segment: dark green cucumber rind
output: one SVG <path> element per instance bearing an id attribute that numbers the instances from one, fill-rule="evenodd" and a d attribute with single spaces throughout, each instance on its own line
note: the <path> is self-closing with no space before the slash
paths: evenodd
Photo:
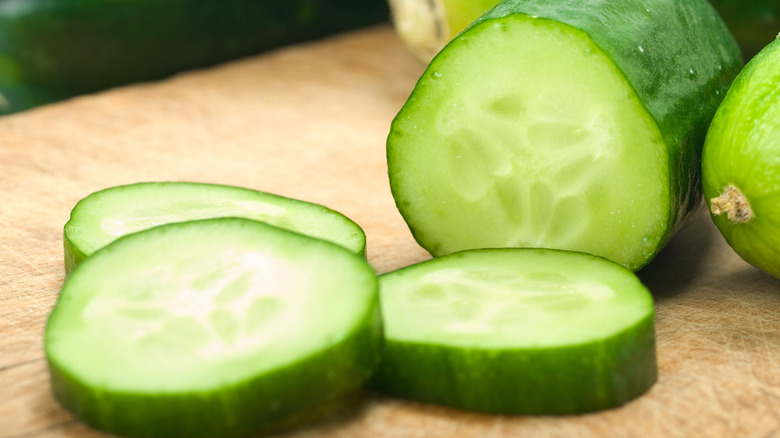
<path id="1" fill-rule="evenodd" d="M 70 275 L 77 266 L 87 257 L 77 246 L 73 244 L 66 233 L 63 233 L 64 259 L 65 272 L 66 276 Z"/>
<path id="2" fill-rule="evenodd" d="M 68 373 L 67 368 L 53 361 L 49 361 L 52 389 L 57 400 L 76 416 L 94 428 L 126 436 L 143 437 L 233 437 L 244 436 L 283 420 L 287 416 L 333 400 L 359 390 L 372 373 L 379 359 L 377 347 L 381 341 L 381 324 L 377 305 L 374 311 L 366 316 L 359 329 L 340 342 L 325 350 L 288 366 L 214 392 L 201 392 L 166 394 L 121 393 L 108 391 L 85 385 Z"/>
<path id="3" fill-rule="evenodd" d="M 366 235 L 359 225 L 341 213 L 324 206 L 296 199 L 236 186 L 189 182 L 142 182 L 112 187 L 97 191 L 80 200 L 71 211 L 70 218 L 64 227 L 63 234 L 65 267 L 66 275 L 70 274 L 89 254 L 78 246 L 78 242 L 74 242 L 69 235 L 69 229 L 75 226 L 75 219 L 90 201 L 92 198 L 102 196 L 108 193 L 132 190 L 136 187 L 145 186 L 163 190 L 167 187 L 188 185 L 196 189 L 200 187 L 204 189 L 227 189 L 246 192 L 248 196 L 255 197 L 259 200 L 271 203 L 278 203 L 288 206 L 298 206 L 308 209 L 316 208 L 321 210 L 322 214 L 340 218 L 344 225 L 352 227 L 354 231 L 353 236 L 357 242 L 356 246 L 349 249 L 364 257 L 366 256 Z M 274 224 L 275 226 L 292 231 L 298 231 L 282 224 Z M 324 236 L 318 236 L 327 240 Z"/>
<path id="4" fill-rule="evenodd" d="M 369 384 L 374 389 L 394 396 L 469 410 L 503 414 L 566 414 L 581 413 L 617 407 L 645 393 L 657 379 L 653 314 L 607 340 L 561 348 L 513 351 L 509 350 L 470 349 L 386 339 L 383 352 L 383 360 Z"/>
<path id="5" fill-rule="evenodd" d="M 240 437 L 283 421 L 290 416 L 358 391 L 370 377 L 381 359 L 382 322 L 376 284 L 373 293 L 375 298 L 355 328 L 342 339 L 325 349 L 282 367 L 234 384 L 209 391 L 179 392 L 160 394 L 137 393 L 105 390 L 82 382 L 49 352 L 48 334 L 50 323 L 46 327 L 44 345 L 50 376 L 53 395 L 67 409 L 90 426 L 116 434 L 137 437 Z M 185 225 L 191 226 L 197 222 L 227 221 L 250 222 L 327 246 L 333 247 L 356 258 L 360 257 L 335 244 L 242 218 L 222 218 L 190 221 Z M 115 243 L 136 238 L 147 230 L 119 237 Z M 58 318 L 59 309 L 55 306 L 48 321 Z M 92 256 L 79 265 L 79 269 L 89 266 Z M 111 251 L 113 243 L 95 252 Z M 175 223 L 160 226 L 155 228 L 180 226 Z M 66 295 L 64 289 L 59 299 Z"/>
<path id="6" fill-rule="evenodd" d="M 713 6 L 717 10 L 732 32 L 742 49 L 745 60 L 749 60 L 774 39 L 780 31 L 780 3 L 776 0 L 710 0 Z"/>
<path id="7" fill-rule="evenodd" d="M 777 84 L 780 80 L 780 72 L 775 67 L 780 64 L 780 39 L 775 39 L 751 59 L 734 82 L 714 118 L 709 132 L 702 163 L 704 192 L 709 206 L 713 198 L 720 196 L 728 184 L 734 184 L 747 199 L 755 216 L 747 223 L 733 223 L 726 214 L 710 215 L 727 242 L 743 260 L 771 275 L 780 278 L 780 267 L 777 262 L 780 251 L 780 238 L 775 231 L 780 224 L 780 220 L 774 210 L 778 203 L 777 194 L 770 190 L 775 180 L 769 180 L 776 174 L 775 163 L 762 158 L 762 153 L 772 146 L 754 143 L 750 149 L 736 148 L 742 141 L 733 139 L 741 135 L 746 141 L 759 129 L 771 132 L 770 124 L 774 123 L 774 132 L 780 132 L 780 123 L 764 113 L 777 105 Z M 729 146 L 719 144 L 721 139 Z"/>
<path id="8" fill-rule="evenodd" d="M 513 14 L 522 14 L 551 19 L 584 31 L 610 57 L 625 76 L 642 103 L 658 124 L 668 148 L 671 180 L 672 206 L 666 238 L 662 240 L 656 252 L 683 226 L 702 203 L 700 171 L 701 151 L 708 126 L 731 83 L 743 66 L 739 47 L 719 15 L 706 0 L 665 0 L 654 2 L 652 7 L 647 7 L 647 2 L 639 0 L 580 0 L 564 2 L 553 0 L 504 0 L 475 21 L 464 32 L 491 20 Z"/>
<path id="9" fill-rule="evenodd" d="M 4 0 L 0 5 L 0 91 L 10 103 L 0 113 L 19 111 L 46 102 L 135 82 L 159 79 L 181 71 L 211 65 L 288 44 L 304 41 L 386 20 L 389 15 L 387 3 L 381 0 L 297 0 L 278 2 L 247 0 L 222 1 L 218 0 L 34 0 Z"/>

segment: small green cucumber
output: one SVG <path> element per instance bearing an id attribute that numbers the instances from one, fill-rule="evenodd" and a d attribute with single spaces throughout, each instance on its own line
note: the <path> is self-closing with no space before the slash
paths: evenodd
<path id="1" fill-rule="evenodd" d="M 735 81 L 717 112 L 708 133 L 704 147 L 702 161 L 703 188 L 714 222 L 728 243 L 745 261 L 780 279 L 780 40 L 775 40 L 751 60 Z"/>
<path id="2" fill-rule="evenodd" d="M 282 228 L 331 241 L 341 245 L 360 255 L 365 255 L 366 238 L 364 232 L 356 223 L 339 213 L 320 205 L 240 187 L 213 184 L 182 182 L 145 182 L 108 188 L 91 194 L 78 202 L 71 212 L 70 218 L 64 227 L 64 246 L 66 273 L 71 272 L 83 259 L 120 236 L 162 224 L 197 219 L 232 216 L 259 220 Z"/>
<path id="3" fill-rule="evenodd" d="M 505 0 L 487 12 L 447 45 L 429 65 L 391 125 L 386 145 L 390 185 L 398 208 L 420 245 L 436 256 L 466 249 L 494 247 L 542 247 L 573 250 L 600 255 L 636 271 L 651 260 L 701 203 L 700 152 L 709 122 L 742 64 L 739 48 L 718 14 L 706 0 L 605 1 L 601 0 Z"/>
<path id="4" fill-rule="evenodd" d="M 380 276 L 380 297 L 385 329 L 383 359 L 371 383 L 373 387 L 396 396 L 471 410 L 508 414 L 565 414 L 595 411 L 622 405 L 646 392 L 657 379 L 653 298 L 632 272 L 608 260 L 590 255 L 557 250 L 533 249 L 486 249 L 465 251 L 440 257 Z"/>
<path id="5" fill-rule="evenodd" d="M 63 406 L 92 427 L 117 434 L 140 437 L 230 437 L 247 435 L 288 416 L 355 391 L 369 378 L 379 360 L 382 333 L 376 275 L 365 259 L 335 244 L 243 218 L 216 218 L 163 225 L 122 237 L 91 255 L 68 277 L 46 325 L 44 343 L 54 395 Z"/>

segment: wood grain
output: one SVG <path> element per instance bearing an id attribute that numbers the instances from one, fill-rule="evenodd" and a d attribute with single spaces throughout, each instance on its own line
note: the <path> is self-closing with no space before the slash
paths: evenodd
<path id="1" fill-rule="evenodd" d="M 97 437 L 105 435 L 89 429 L 59 407 L 50 395 L 42 345 L 42 331 L 63 280 L 61 231 L 74 204 L 89 193 L 112 185 L 153 180 L 186 180 L 239 185 L 328 205 L 357 221 L 367 232 L 369 261 L 380 274 L 429 257 L 416 245 L 394 206 L 387 183 L 384 143 L 390 122 L 423 70 L 402 46 L 388 24 L 305 45 L 291 47 L 207 70 L 188 73 L 159 83 L 143 84 L 80 98 L 0 119 L 0 438 Z M 743 263 L 726 245 L 707 217 L 702 215 L 687 228 L 640 275 L 656 296 L 660 380 L 646 395 L 624 407 L 590 415 L 554 417 L 492 416 L 403 401 L 366 392 L 311 418 L 271 433 L 278 438 L 385 437 L 499 438 L 504 437 L 780 437 L 780 282 Z"/>

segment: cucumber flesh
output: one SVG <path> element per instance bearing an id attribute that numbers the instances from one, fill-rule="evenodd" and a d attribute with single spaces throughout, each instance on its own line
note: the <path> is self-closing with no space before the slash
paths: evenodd
<path id="1" fill-rule="evenodd" d="M 197 219 L 232 216 L 259 220 L 275 226 L 337 243 L 358 254 L 365 255 L 366 238 L 362 229 L 355 223 L 339 213 L 320 205 L 244 188 L 213 184 L 178 182 L 148 182 L 114 187 L 96 192 L 78 202 L 64 228 L 64 242 L 66 272 L 70 273 L 84 258 L 121 236 L 162 224 Z"/>
<path id="2" fill-rule="evenodd" d="M 415 89 L 415 93 L 395 120 L 388 141 L 389 173 L 396 202 L 419 243 L 434 255 L 481 247 L 546 247 L 576 250 L 601 255 L 633 269 L 643 266 L 663 242 L 670 220 L 671 204 L 669 162 L 660 130 L 617 66 L 583 31 L 555 21 L 518 14 L 482 23 L 454 41 L 433 61 Z"/>
<path id="3" fill-rule="evenodd" d="M 563 414 L 593 411 L 621 405 L 647 391 L 657 379 L 652 296 L 633 273 L 605 259 L 580 253 L 541 249 L 487 249 L 464 251 L 431 260 L 380 276 L 380 296 L 385 327 L 385 340 L 383 360 L 371 383 L 375 388 L 393 395 L 465 409 L 510 414 Z"/>
<path id="4" fill-rule="evenodd" d="M 364 259 L 339 246 L 248 219 L 221 218 L 170 224 L 125 236 L 94 254 L 68 277 L 45 329 L 45 350 L 49 363 L 54 394 L 63 405 L 93 427 L 119 434 L 146 437 L 212 437 L 245 435 L 278 418 L 354 391 L 364 383 L 378 362 L 381 332 L 376 275 Z"/>

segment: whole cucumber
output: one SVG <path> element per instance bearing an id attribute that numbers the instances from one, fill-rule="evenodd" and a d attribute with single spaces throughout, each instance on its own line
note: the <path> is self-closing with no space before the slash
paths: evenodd
<path id="1" fill-rule="evenodd" d="M 780 171 L 780 39 L 776 39 L 753 57 L 734 82 L 718 110 L 709 129 L 703 151 L 702 166 L 703 188 L 714 222 L 728 243 L 744 260 L 775 277 L 780 278 Z"/>

